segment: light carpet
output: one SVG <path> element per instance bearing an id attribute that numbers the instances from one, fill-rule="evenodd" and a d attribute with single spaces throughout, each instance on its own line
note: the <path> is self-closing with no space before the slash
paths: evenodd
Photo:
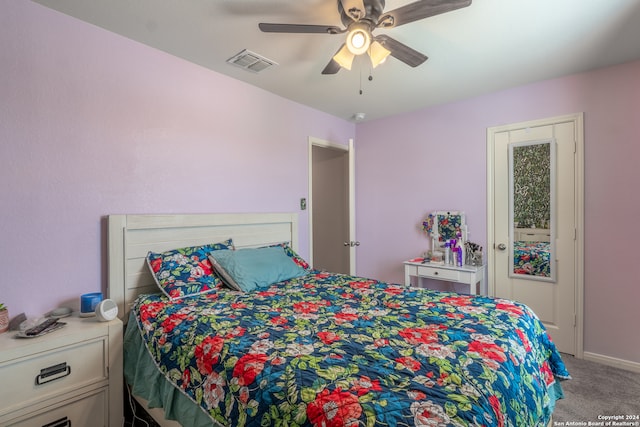
<path id="1" fill-rule="evenodd" d="M 603 421 L 605 426 L 640 426 L 640 374 L 598 363 L 577 359 L 572 356 L 564 354 L 562 356 L 572 379 L 561 383 L 566 397 L 557 403 L 553 418 L 555 426 L 597 425 Z M 606 416 L 621 416 L 618 421 Z M 607 421 L 616 421 L 616 423 L 607 424 Z M 623 420 L 624 424 L 615 424 Z"/>

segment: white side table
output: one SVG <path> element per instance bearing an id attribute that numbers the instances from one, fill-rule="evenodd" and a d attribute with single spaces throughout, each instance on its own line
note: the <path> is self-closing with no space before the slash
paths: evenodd
<path id="1" fill-rule="evenodd" d="M 117 319 L 107 322 L 98 322 L 95 317 L 83 318 L 73 316 L 61 319 L 67 326 L 37 338 L 15 338 L 15 332 L 6 332 L 0 335 L 0 424 L 23 427 L 42 426 L 92 426 L 121 427 L 123 423 L 123 356 L 122 349 L 123 335 L 122 322 Z"/>
<path id="2" fill-rule="evenodd" d="M 473 295 L 487 295 L 488 293 L 484 276 L 485 274 L 485 266 L 475 266 L 465 265 L 461 267 L 450 265 L 442 265 L 410 261 L 404 261 L 405 277 L 405 286 L 411 286 L 411 277 L 416 277 L 419 283 L 424 278 L 459 283 L 469 285 L 469 293 Z"/>

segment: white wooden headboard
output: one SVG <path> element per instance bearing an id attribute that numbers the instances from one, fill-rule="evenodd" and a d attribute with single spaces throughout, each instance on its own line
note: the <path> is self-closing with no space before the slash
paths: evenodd
<path id="1" fill-rule="evenodd" d="M 256 214 L 242 213 L 240 214 L 218 214 L 110 215 L 108 219 L 108 296 L 118 304 L 119 317 L 126 322 L 132 304 L 139 294 L 159 292 L 146 264 L 146 256 L 149 251 L 160 252 L 178 248 L 220 242 L 232 237 L 236 248 L 253 247 L 289 241 L 293 250 L 298 251 L 298 226 L 296 213 L 260 213 Z"/>

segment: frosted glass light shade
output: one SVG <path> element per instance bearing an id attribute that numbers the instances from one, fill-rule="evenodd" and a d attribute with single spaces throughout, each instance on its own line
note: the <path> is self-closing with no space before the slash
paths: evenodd
<path id="1" fill-rule="evenodd" d="M 371 34 L 367 25 L 358 23 L 354 24 L 350 27 L 350 31 L 347 36 L 346 44 L 350 52 L 354 55 L 360 55 L 364 53 L 368 50 L 371 43 Z"/>
<path id="2" fill-rule="evenodd" d="M 373 68 L 375 68 L 379 65 L 384 62 L 391 52 L 383 46 L 379 42 L 375 41 L 371 44 L 369 54 L 370 58 Z"/>
<path id="3" fill-rule="evenodd" d="M 333 58 L 343 69 L 351 70 L 353 61 L 355 56 L 348 48 L 346 44 L 336 53 Z"/>

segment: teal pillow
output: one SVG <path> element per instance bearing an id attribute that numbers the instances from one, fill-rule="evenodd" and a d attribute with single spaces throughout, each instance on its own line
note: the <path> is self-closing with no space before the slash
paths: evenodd
<path id="1" fill-rule="evenodd" d="M 311 270 L 310 265 L 291 248 L 288 243 L 284 242 L 286 243 L 281 243 L 268 246 L 271 247 L 279 246 L 283 247 L 285 254 L 289 256 L 297 265 L 306 270 Z"/>
<path id="2" fill-rule="evenodd" d="M 216 272 L 229 287 L 233 289 L 247 292 L 259 288 L 267 287 L 278 282 L 306 275 L 307 271 L 296 264 L 286 253 L 282 246 L 272 246 L 274 247 L 246 248 L 235 250 L 221 250 L 210 253 L 209 258 Z"/>

